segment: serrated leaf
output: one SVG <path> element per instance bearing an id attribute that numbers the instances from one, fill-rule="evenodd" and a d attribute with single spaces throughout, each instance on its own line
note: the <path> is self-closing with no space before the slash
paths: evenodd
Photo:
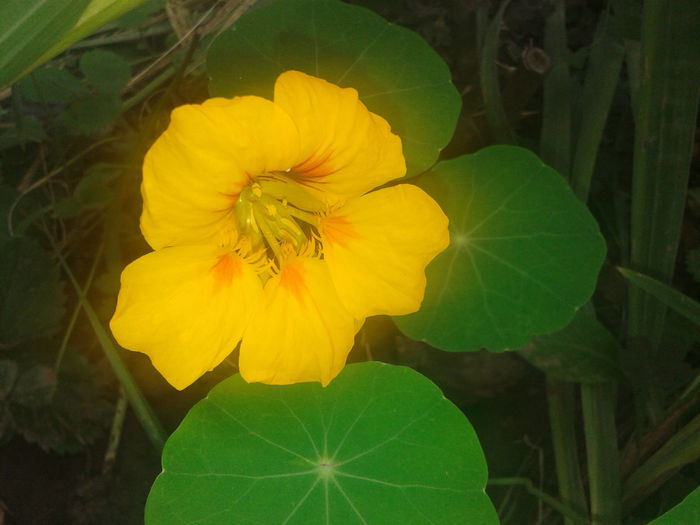
<path id="1" fill-rule="evenodd" d="M 534 337 L 531 343 L 519 349 L 519 353 L 535 366 L 550 376 L 565 381 L 583 383 L 618 381 L 622 377 L 618 363 L 618 352 L 620 345 L 610 332 L 595 317 L 581 309 L 576 314 L 570 323 L 561 330 L 550 334 Z"/>
<path id="2" fill-rule="evenodd" d="M 275 79 L 281 72 L 292 69 L 305 72 L 341 86 L 355 88 L 368 108 L 386 119 L 402 140 L 409 174 L 414 174 L 429 168 L 452 136 L 460 108 L 460 96 L 451 82 L 450 72 L 443 60 L 416 33 L 387 22 L 376 14 L 363 8 L 334 0 L 283 0 L 253 10 L 241 17 L 233 28 L 222 33 L 213 43 L 208 53 L 207 68 L 210 78 L 210 93 L 215 96 L 255 94 L 271 99 Z"/>
<path id="3" fill-rule="evenodd" d="M 88 135 L 96 132 L 105 127 L 110 125 L 120 115 L 122 104 L 117 95 L 96 93 L 96 94 L 74 101 L 59 117 L 59 122 L 70 131 Z"/>
<path id="4" fill-rule="evenodd" d="M 50 368 L 43 365 L 35 365 L 22 373 L 17 380 L 12 393 L 12 402 L 30 408 L 36 408 L 45 406 L 51 403 L 57 380 L 55 372 Z"/>
<path id="5" fill-rule="evenodd" d="M 311 525 L 332 523 L 336 525 L 397 523 L 401 525 L 475 523 L 486 525 L 498 523 L 497 515 L 483 489 L 487 479 L 485 460 L 475 433 L 463 414 L 428 380 L 411 369 L 376 363 L 351 364 L 325 389 L 315 382 L 281 387 L 246 383 L 237 375 L 215 386 L 207 398 L 196 405 L 169 439 L 163 452 L 163 469 L 150 492 L 146 508 L 146 525 L 178 522 L 183 525 L 264 524 Z"/>
<path id="6" fill-rule="evenodd" d="M 588 210 L 574 195 L 562 177 L 527 150 L 511 146 L 493 146 L 473 154 L 440 163 L 419 181 L 419 185 L 435 198 L 450 219 L 451 246 L 430 264 L 427 270 L 428 285 L 421 311 L 394 319 L 404 334 L 445 350 L 476 350 L 484 348 L 496 351 L 523 346 L 534 335 L 550 333 L 563 327 L 572 319 L 577 309 L 591 297 L 605 253 L 605 244 L 594 219 Z"/>
<path id="7" fill-rule="evenodd" d="M 63 314 L 64 295 L 58 269 L 49 255 L 34 241 L 24 238 L 13 238 L 0 244 L 0 348 L 12 346 L 24 340 L 53 334 L 60 326 Z"/>
<path id="8" fill-rule="evenodd" d="M 96 91 L 107 94 L 117 94 L 121 92 L 126 85 L 130 78 L 131 73 L 129 64 L 118 54 L 100 49 L 94 49 L 83 54 L 80 60 L 80 68 L 87 80 Z"/>
<path id="9" fill-rule="evenodd" d="M 86 86 L 83 82 L 68 71 L 51 66 L 38 69 L 17 83 L 16 90 L 21 97 L 35 102 L 46 103 L 66 104 L 86 95 L 88 91 Z"/>

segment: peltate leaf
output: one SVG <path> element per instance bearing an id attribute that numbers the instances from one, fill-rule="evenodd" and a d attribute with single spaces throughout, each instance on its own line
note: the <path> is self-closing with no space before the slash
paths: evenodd
<path id="1" fill-rule="evenodd" d="M 445 350 L 474 350 L 485 348 L 496 351 L 521 347 L 534 335 L 549 333 L 565 326 L 573 317 L 576 311 L 592 294 L 605 253 L 605 245 L 596 222 L 585 206 L 576 198 L 563 178 L 526 149 L 510 146 L 493 146 L 470 155 L 439 163 L 432 172 L 424 176 L 419 184 L 438 201 L 450 220 L 451 246 L 436 258 L 427 269 L 428 284 L 423 305 L 419 312 L 395 320 L 406 335 Z"/>
<path id="2" fill-rule="evenodd" d="M 430 381 L 411 369 L 376 363 L 351 364 L 325 389 L 314 382 L 281 387 L 246 383 L 238 376 L 223 381 L 192 409 L 167 443 L 163 455 L 163 470 L 152 487 L 146 507 L 146 525 L 170 523 L 209 525 L 237 524 L 376 525 L 391 523 L 406 525 L 473 523 L 487 525 L 499 522 L 484 489 L 487 478 L 486 464 L 475 433 L 463 414 Z"/>
<path id="3" fill-rule="evenodd" d="M 692 492 L 679 504 L 674 507 L 663 515 L 649 523 L 649 525 L 687 525 L 695 523 L 700 523 L 700 487 Z"/>
<path id="4" fill-rule="evenodd" d="M 453 134 L 461 103 L 460 97 L 452 83 L 448 67 L 432 48 L 414 32 L 388 22 L 367 9 L 334 0 L 282 0 L 253 10 L 241 17 L 234 27 L 224 32 L 213 42 L 208 55 L 207 67 L 210 78 L 210 93 L 215 96 L 255 94 L 271 98 L 275 79 L 281 72 L 292 69 L 305 72 L 341 86 L 355 88 L 368 108 L 386 119 L 402 140 L 409 174 L 423 171 L 432 165 Z"/>

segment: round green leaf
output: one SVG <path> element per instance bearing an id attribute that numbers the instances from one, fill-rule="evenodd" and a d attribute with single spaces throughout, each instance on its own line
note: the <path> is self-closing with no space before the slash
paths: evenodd
<path id="1" fill-rule="evenodd" d="M 255 94 L 271 99 L 275 78 L 284 71 L 294 69 L 322 78 L 338 85 L 357 89 L 361 99 L 369 109 L 387 119 L 393 129 L 402 139 L 409 174 L 414 174 L 429 168 L 452 136 L 462 100 L 452 83 L 449 68 L 431 47 L 414 32 L 387 22 L 369 10 L 334 0 L 283 0 L 252 10 L 241 18 L 232 29 L 224 32 L 213 42 L 209 52 L 207 66 L 210 77 L 210 92 L 216 96 Z"/>
<path id="2" fill-rule="evenodd" d="M 450 220 L 451 246 L 433 261 L 427 270 L 428 284 L 423 306 L 419 312 L 395 319 L 401 330 L 407 335 L 446 350 L 474 350 L 485 348 L 496 351 L 523 346 L 533 335 L 548 333 L 563 327 L 572 319 L 576 311 L 592 294 L 605 253 L 605 245 L 596 222 L 588 210 L 574 195 L 563 178 L 526 149 L 509 146 L 495 146 L 439 164 L 419 184 L 438 201 Z"/>
<path id="3" fill-rule="evenodd" d="M 277 525 L 353 524 L 380 525 L 391 523 L 406 525 L 473 523 L 484 525 L 499 523 L 496 514 L 484 490 L 488 472 L 477 437 L 463 414 L 427 379 L 411 369 L 376 363 L 350 364 L 326 389 L 313 382 L 282 387 L 245 383 L 238 375 L 222 382 L 192 409 L 165 445 L 162 470 L 151 490 L 146 507 L 146 525 L 177 524 L 219 525 L 242 524 Z"/>

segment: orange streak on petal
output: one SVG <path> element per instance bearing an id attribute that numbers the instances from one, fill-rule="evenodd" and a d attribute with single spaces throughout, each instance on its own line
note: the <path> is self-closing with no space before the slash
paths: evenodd
<path id="1" fill-rule="evenodd" d="M 307 176 L 318 177 L 329 175 L 334 172 L 335 168 L 328 163 L 329 158 L 333 155 L 333 150 L 330 150 L 322 155 L 313 155 L 302 162 L 296 165 L 292 168 L 292 172 Z"/>
<path id="2" fill-rule="evenodd" d="M 321 225 L 321 231 L 324 242 L 341 245 L 345 245 L 349 239 L 359 238 L 360 236 L 352 225 L 345 216 L 329 216 L 324 219 Z"/>
<path id="3" fill-rule="evenodd" d="M 231 253 L 220 256 L 217 262 L 212 269 L 215 280 L 215 291 L 229 285 L 242 273 L 242 262 L 239 257 L 238 257 Z"/>
<path id="4" fill-rule="evenodd" d="M 287 290 L 301 302 L 303 299 L 305 291 L 305 280 L 302 271 L 294 263 L 283 266 L 280 272 L 280 286 Z"/>

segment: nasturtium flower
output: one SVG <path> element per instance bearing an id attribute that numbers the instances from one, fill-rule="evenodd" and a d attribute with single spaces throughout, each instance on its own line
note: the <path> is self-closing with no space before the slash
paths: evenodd
<path id="1" fill-rule="evenodd" d="M 314 380 L 326 385 L 341 371 L 356 334 L 368 316 L 409 314 L 419 309 L 425 289 L 425 266 L 449 244 L 447 219 L 433 199 L 415 185 L 403 184 L 372 190 L 406 174 L 401 141 L 384 119 L 368 110 L 352 88 L 343 88 L 297 71 L 287 71 L 276 79 L 273 102 L 257 96 L 210 99 L 199 105 L 187 105 L 174 109 L 169 126 L 148 151 L 143 167 L 141 232 L 154 251 L 128 265 L 122 275 L 121 289 L 111 328 L 118 342 L 127 349 L 147 353 L 156 369 L 176 388 L 182 389 L 219 364 L 240 342 L 239 370 L 245 380 L 279 385 Z"/>

